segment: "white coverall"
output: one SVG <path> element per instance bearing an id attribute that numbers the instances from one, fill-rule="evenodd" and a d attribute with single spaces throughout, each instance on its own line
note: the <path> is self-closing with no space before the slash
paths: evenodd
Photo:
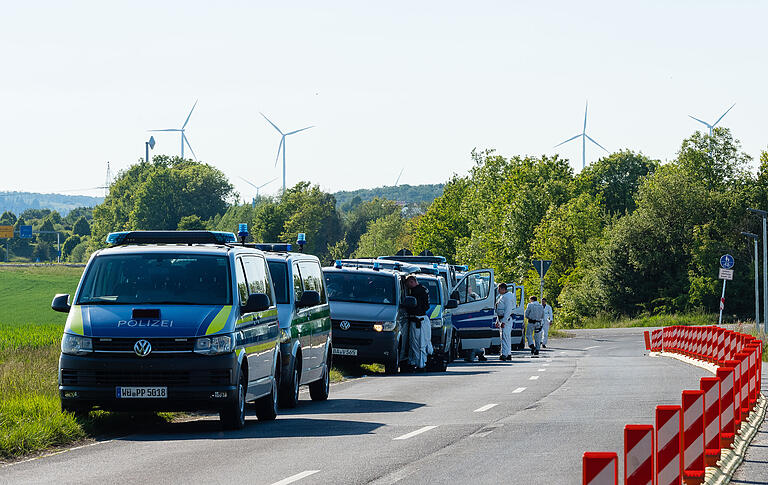
<path id="1" fill-rule="evenodd" d="M 500 327 L 501 341 L 501 356 L 505 357 L 511 355 L 511 334 L 513 323 L 512 313 L 516 307 L 516 303 L 513 295 L 508 291 L 502 295 L 499 295 L 496 302 L 496 309 L 497 321 Z"/>
<path id="2" fill-rule="evenodd" d="M 541 336 L 542 322 L 544 315 L 544 310 L 541 304 L 537 301 L 532 301 L 527 306 L 525 312 L 525 316 L 528 320 L 526 335 L 529 347 L 534 346 L 536 352 L 539 351 L 541 343 Z"/>
<path id="3" fill-rule="evenodd" d="M 546 346 L 548 342 L 548 334 L 550 326 L 553 320 L 553 310 L 551 305 L 547 304 L 544 308 L 544 314 L 542 324 L 542 343 Z"/>
<path id="4" fill-rule="evenodd" d="M 411 365 L 418 368 L 423 368 L 426 366 L 427 356 L 430 352 L 431 344 L 431 322 L 425 314 L 424 316 L 412 317 L 421 319 L 421 327 L 418 329 L 413 321 L 409 322 L 409 355 L 408 360 Z"/>

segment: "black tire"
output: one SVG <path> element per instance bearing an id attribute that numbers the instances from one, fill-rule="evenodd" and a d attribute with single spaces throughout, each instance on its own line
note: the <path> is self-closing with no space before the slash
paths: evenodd
<path id="1" fill-rule="evenodd" d="M 389 375 L 394 375 L 398 373 L 400 356 L 400 342 L 398 341 L 395 346 L 393 354 L 384 364 L 385 366 L 385 373 Z"/>
<path id="2" fill-rule="evenodd" d="M 219 412 L 221 424 L 224 429 L 233 430 L 243 429 L 245 422 L 245 398 L 247 390 L 247 384 L 245 374 L 240 370 L 238 381 L 238 385 L 234 399 Z"/>
<path id="3" fill-rule="evenodd" d="M 279 402 L 279 406 L 285 408 L 294 408 L 297 406 L 299 398 L 300 376 L 299 368 L 295 365 L 300 357 L 301 357 L 299 353 L 293 360 L 292 364 L 290 365 L 285 377 L 289 379 L 282 379 L 280 383 Z"/>
<path id="4" fill-rule="evenodd" d="M 326 357 L 326 362 L 323 369 L 323 376 L 320 380 L 310 383 L 308 387 L 309 387 L 310 396 L 313 401 L 324 401 L 328 399 L 330 387 L 330 369 L 328 364 L 328 360 Z"/>
<path id="5" fill-rule="evenodd" d="M 453 363 L 457 359 L 459 355 L 459 340 L 454 331 L 452 334 L 452 338 L 449 356 L 449 363 Z"/>
<path id="6" fill-rule="evenodd" d="M 277 382 L 273 380 L 272 390 L 268 395 L 256 400 L 255 405 L 255 412 L 259 421 L 268 421 L 273 420 L 277 417 L 278 409 L 278 397 Z"/>

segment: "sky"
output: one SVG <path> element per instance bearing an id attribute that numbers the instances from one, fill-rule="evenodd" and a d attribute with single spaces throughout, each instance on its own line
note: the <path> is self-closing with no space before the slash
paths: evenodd
<path id="1" fill-rule="evenodd" d="M 144 158 L 145 142 L 153 134 L 157 142 L 152 154 L 180 154 L 179 133 L 150 133 L 146 130 L 181 127 L 196 99 L 198 103 L 185 132 L 199 160 L 214 165 L 228 176 L 245 201 L 256 193 L 241 177 L 259 185 L 278 177 L 261 190 L 262 194 L 277 194 L 282 170 L 274 165 L 280 136 L 258 113 L 263 112 L 284 131 L 315 127 L 287 138 L 287 185 L 306 179 L 329 192 L 394 184 L 402 169 L 401 184 L 439 183 L 472 168 L 471 150 L 492 148 L 502 155 L 562 155 L 579 171 L 582 145 L 578 139 L 555 149 L 554 145 L 581 132 L 586 101 L 590 102 L 586 133 L 610 151 L 628 148 L 663 161 L 674 159 L 683 138 L 704 127 L 687 115 L 712 122 L 736 102 L 721 124 L 731 129 L 745 152 L 756 158 L 768 147 L 766 83 L 768 79 L 768 38 L 765 34 L 768 1 L 614 1 L 325 2 L 191 1 L 78 2 L 72 1 L 3 2 L 0 30 L 0 190 L 101 195 L 108 161 L 114 173 Z M 587 164 L 606 153 L 588 142 Z"/>

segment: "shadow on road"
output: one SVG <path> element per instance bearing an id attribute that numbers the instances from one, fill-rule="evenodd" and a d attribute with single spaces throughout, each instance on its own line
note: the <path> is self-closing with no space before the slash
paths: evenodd
<path id="1" fill-rule="evenodd" d="M 329 400 L 322 403 L 306 401 L 307 402 L 300 402 L 297 408 L 289 410 L 281 409 L 280 414 L 282 416 L 316 414 L 343 414 L 407 412 L 424 406 L 424 404 L 412 402 L 368 399 L 335 399 L 331 397 Z"/>

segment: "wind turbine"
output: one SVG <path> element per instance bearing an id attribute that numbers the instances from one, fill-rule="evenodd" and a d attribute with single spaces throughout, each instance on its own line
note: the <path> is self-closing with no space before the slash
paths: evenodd
<path id="1" fill-rule="evenodd" d="M 397 187 L 399 183 L 399 181 L 401 177 L 405 167 L 403 167 L 400 172 L 397 178 L 394 186 Z"/>
<path id="2" fill-rule="evenodd" d="M 703 124 L 708 127 L 709 131 L 709 132 L 710 139 L 713 133 L 713 130 L 715 127 L 724 117 L 735 105 L 735 103 L 727 110 L 712 124 L 710 124 L 702 120 L 697 118 L 690 115 L 688 116 L 691 118 Z"/>
<path id="3" fill-rule="evenodd" d="M 256 189 L 256 197 L 259 197 L 259 190 L 274 181 L 278 179 L 276 177 L 258 186 L 246 179 L 242 177 L 238 177 L 240 178 L 247 183 Z"/>
<path id="4" fill-rule="evenodd" d="M 285 142 L 286 137 L 311 128 L 315 125 L 310 126 L 297 130 L 292 131 L 287 133 L 283 133 L 277 126 L 262 113 L 260 113 L 281 135 L 281 140 L 278 148 L 275 165 L 276 166 L 279 161 L 281 149 L 283 154 L 282 177 L 282 193 L 285 193 L 286 187 L 286 177 Z"/>
<path id="5" fill-rule="evenodd" d="M 586 133 L 587 113 L 588 101 L 585 106 L 585 113 L 584 120 L 583 129 L 582 133 L 576 135 L 554 146 L 556 147 L 560 146 L 573 140 L 577 138 L 582 137 L 582 171 L 585 167 L 585 147 L 587 139 L 607 152 L 609 151 L 606 149 L 588 135 Z"/>
<path id="6" fill-rule="evenodd" d="M 150 130 L 147 131 L 154 132 L 181 132 L 181 158 L 184 159 L 184 148 L 185 142 L 189 149 L 192 153 L 195 160 L 197 160 L 196 156 L 185 134 L 185 129 L 194 110 L 198 101 L 196 100 L 186 119 L 181 128 L 168 129 Z"/>

